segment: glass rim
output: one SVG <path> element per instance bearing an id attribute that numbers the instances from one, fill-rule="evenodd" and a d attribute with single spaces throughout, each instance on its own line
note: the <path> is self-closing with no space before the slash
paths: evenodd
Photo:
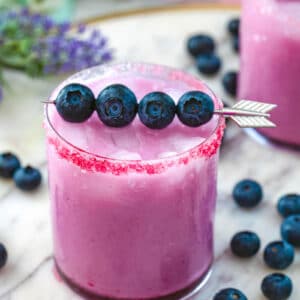
<path id="1" fill-rule="evenodd" d="M 167 160 L 177 160 L 191 152 L 197 152 L 203 157 L 207 156 L 200 151 L 201 146 L 202 147 L 210 145 L 216 138 L 219 140 L 218 147 L 220 146 L 225 126 L 225 120 L 223 116 L 217 114 L 217 118 L 216 126 L 205 139 L 198 144 L 191 148 L 173 155 L 161 158 L 136 160 L 132 159 L 123 159 L 113 158 L 88 151 L 74 144 L 64 137 L 57 131 L 50 118 L 49 113 L 49 106 L 54 104 L 45 103 L 45 114 L 46 120 L 51 129 L 60 140 L 68 146 L 85 156 L 93 157 L 98 159 L 110 161 L 113 163 L 147 163 L 145 164 L 163 162 Z M 104 72 L 115 67 L 126 67 L 130 72 L 130 67 L 139 68 L 137 67 L 161 68 L 170 72 L 180 72 L 180 73 L 194 82 L 200 82 L 213 96 L 217 102 L 216 108 L 219 109 L 223 106 L 222 102 L 208 86 L 206 83 L 189 74 L 182 70 L 172 67 L 159 64 L 136 62 L 127 62 L 123 63 L 115 63 L 95 66 L 91 68 L 85 69 L 72 75 L 62 82 L 58 87 L 63 86 L 73 81 L 72 79 L 94 69 L 100 69 Z"/>

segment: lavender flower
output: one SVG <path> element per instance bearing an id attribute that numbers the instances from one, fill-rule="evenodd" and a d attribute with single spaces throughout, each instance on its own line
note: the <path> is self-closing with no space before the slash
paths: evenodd
<path id="1" fill-rule="evenodd" d="M 42 21 L 42 27 L 45 32 L 46 33 L 47 33 L 53 28 L 54 24 L 54 22 L 49 18 L 45 17 Z"/>
<path id="2" fill-rule="evenodd" d="M 78 33 L 82 34 L 83 33 L 84 33 L 86 29 L 86 25 L 84 24 L 79 24 L 78 27 Z"/>
<path id="3" fill-rule="evenodd" d="M 34 14 L 30 16 L 30 18 L 25 19 L 33 24 L 32 25 L 38 26 L 38 24 L 39 26 L 41 22 L 42 23 L 44 17 L 42 15 L 38 14 Z"/>
<path id="4" fill-rule="evenodd" d="M 58 34 L 63 35 L 69 31 L 71 27 L 69 23 L 65 22 L 65 23 L 58 24 L 57 27 Z"/>
<path id="5" fill-rule="evenodd" d="M 14 11 L 10 11 L 9 13 L 8 11 L 8 15 L 9 19 L 15 19 L 17 15 L 18 14 Z"/>
<path id="6" fill-rule="evenodd" d="M 94 43 L 89 39 L 86 40 L 75 37 L 63 35 L 63 36 L 57 35 L 59 36 L 50 36 L 40 40 L 38 46 L 33 48 L 33 52 L 44 62 L 45 60 L 44 73 L 49 74 L 49 70 L 55 69 L 55 73 L 63 73 L 76 71 L 78 70 L 107 62 L 112 59 L 111 50 L 106 47 L 106 39 L 102 37 L 101 38 L 100 42 Z M 41 53 L 43 57 L 40 57 Z"/>
<path id="7" fill-rule="evenodd" d="M 19 12 L 20 16 L 29 16 L 30 14 L 29 8 L 28 7 L 24 7 L 20 10 L 20 14 Z"/>
<path id="8" fill-rule="evenodd" d="M 0 60 L 8 65 L 26 70 L 29 75 L 36 76 L 65 73 L 77 71 L 82 69 L 107 62 L 112 59 L 112 51 L 108 46 L 107 38 L 98 30 L 90 30 L 83 24 L 78 25 L 75 31 L 71 31 L 71 23 L 57 23 L 47 16 L 31 13 L 26 7 L 20 11 L 4 13 L 0 14 L 0 40 L 2 44 L 0 48 Z"/>

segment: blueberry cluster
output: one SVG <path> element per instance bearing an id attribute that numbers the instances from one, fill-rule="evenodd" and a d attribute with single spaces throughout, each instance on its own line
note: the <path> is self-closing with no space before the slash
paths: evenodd
<path id="1" fill-rule="evenodd" d="M 59 114 L 65 121 L 78 123 L 83 122 L 90 118 L 95 109 L 101 121 L 106 125 L 112 127 L 123 127 L 129 125 L 134 119 L 137 114 L 144 125 L 152 129 L 162 129 L 168 126 L 173 120 L 176 114 L 181 122 L 186 125 L 192 127 L 196 127 L 209 122 L 213 115 L 214 111 L 214 102 L 210 96 L 200 91 L 191 91 L 184 94 L 179 100 L 177 106 L 170 96 L 162 92 L 152 92 L 144 96 L 139 103 L 134 93 L 126 86 L 119 84 L 115 84 L 108 86 L 102 90 L 96 98 L 93 93 L 88 87 L 81 84 L 73 83 L 64 87 L 59 93 L 54 103 Z"/>
<path id="2" fill-rule="evenodd" d="M 221 290 L 214 296 L 213 300 L 248 300 L 246 296 L 239 290 L 234 288 L 226 288 Z"/>
<path id="3" fill-rule="evenodd" d="M 221 68 L 222 64 L 222 60 L 215 52 L 216 48 L 216 44 L 214 40 L 210 35 L 204 34 L 197 34 L 190 37 L 187 42 L 187 50 L 190 55 L 195 59 L 197 68 L 200 73 L 207 75 L 213 75 L 218 73 Z M 222 84 L 225 90 L 228 94 L 232 96 L 236 96 L 237 90 L 237 79 L 238 75 L 236 71 L 229 71 L 224 74 L 222 80 Z M 227 26 L 228 33 L 232 39 L 232 46 L 235 52 L 239 52 L 239 32 L 240 20 L 237 18 L 233 18 L 235 19 L 230 20 Z"/>
<path id="4" fill-rule="evenodd" d="M 20 161 L 16 155 L 10 152 L 0 153 L 0 177 L 8 179 L 12 178 L 19 189 L 26 191 L 30 191 L 36 189 L 40 185 L 42 178 L 41 174 L 39 170 L 30 166 L 22 167 Z"/>
<path id="5" fill-rule="evenodd" d="M 235 18 L 231 20 L 230 20 L 227 27 L 228 27 L 228 31 L 230 34 L 232 38 L 232 47 L 234 51 L 239 52 L 240 48 L 240 41 L 239 34 L 240 24 L 240 20 L 239 18 Z"/>
<path id="6" fill-rule="evenodd" d="M 293 263 L 295 255 L 294 247 L 300 247 L 300 195 L 296 194 L 289 194 L 281 197 L 278 202 L 277 207 L 278 212 L 285 218 L 281 226 L 281 232 L 282 240 L 270 242 L 265 248 L 263 252 L 263 258 L 266 265 L 270 268 L 278 270 L 283 270 L 287 268 Z M 291 279 L 287 275 L 280 273 L 274 273 L 266 276 L 262 281 L 261 286 L 262 292 L 267 299 L 274 300 L 283 300 L 288 299 L 292 292 L 293 286 Z M 251 208 L 256 206 L 262 201 L 263 195 L 263 191 L 261 186 L 257 181 L 246 179 L 237 183 L 233 190 L 233 198 L 238 205 L 244 208 Z M 261 244 L 259 236 L 255 233 L 250 231 L 243 231 L 235 234 L 231 240 L 230 247 L 233 254 L 241 258 L 248 258 L 253 256 L 258 253 Z M 240 291 L 232 288 L 228 288 L 221 291 L 215 295 L 214 300 L 247 299 L 245 295 Z"/>
<path id="7" fill-rule="evenodd" d="M 0 177 L 6 179 L 13 179 L 17 187 L 25 191 L 29 191 L 33 190 L 39 186 L 41 182 L 42 178 L 41 173 L 36 169 L 30 166 L 22 167 L 20 161 L 16 155 L 10 152 L 0 153 Z M 5 266 L 8 256 L 7 251 L 4 245 L 0 242 L 0 269 Z"/>
<path id="8" fill-rule="evenodd" d="M 237 94 L 237 89 L 238 73 L 235 71 L 227 71 L 222 78 L 222 84 L 225 91 L 230 95 L 235 97 Z"/>
<path id="9" fill-rule="evenodd" d="M 1 242 L 0 244 L 0 269 L 4 267 L 7 261 L 8 256 L 7 251 L 5 247 Z"/>
<path id="10" fill-rule="evenodd" d="M 245 179 L 236 184 L 236 185 L 233 190 L 233 198 L 236 203 L 240 206 L 244 208 L 250 208 L 254 207 L 260 203 L 262 201 L 263 197 L 263 190 L 260 184 L 254 180 L 250 179 Z"/>
<path id="11" fill-rule="evenodd" d="M 280 198 L 277 207 L 279 213 L 285 218 L 281 226 L 281 235 L 284 240 L 296 247 L 300 247 L 300 194 L 289 194 Z"/>
<path id="12" fill-rule="evenodd" d="M 211 36 L 204 34 L 199 34 L 192 36 L 188 39 L 187 44 L 187 49 L 189 53 L 196 60 L 196 64 L 198 71 L 206 75 L 213 75 L 217 73 L 221 68 L 222 62 L 219 56 L 215 54 L 215 48 L 216 48 L 214 40 Z"/>

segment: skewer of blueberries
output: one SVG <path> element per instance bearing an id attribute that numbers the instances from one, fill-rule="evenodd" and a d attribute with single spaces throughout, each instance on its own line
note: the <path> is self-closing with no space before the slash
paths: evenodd
<path id="1" fill-rule="evenodd" d="M 95 109 L 100 119 L 105 125 L 112 127 L 123 127 L 129 125 L 134 119 L 137 114 L 142 123 L 149 128 L 154 129 L 162 129 L 168 126 L 173 120 L 176 114 L 181 122 L 186 125 L 192 127 L 198 127 L 210 121 L 214 113 L 214 103 L 211 97 L 207 94 L 200 91 L 190 91 L 181 96 L 176 106 L 174 101 L 168 94 L 161 92 L 152 92 L 144 96 L 138 104 L 135 94 L 126 86 L 121 84 L 115 84 L 108 86 L 102 90 L 95 99 L 93 93 L 87 86 L 77 83 L 73 83 L 66 86 L 59 92 L 55 101 L 48 101 L 45 103 L 54 103 L 59 114 L 65 121 L 78 123 L 83 122 L 90 118 Z"/>

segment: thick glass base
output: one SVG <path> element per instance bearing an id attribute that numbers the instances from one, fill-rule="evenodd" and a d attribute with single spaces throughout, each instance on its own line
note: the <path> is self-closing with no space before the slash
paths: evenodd
<path id="1" fill-rule="evenodd" d="M 202 288 L 208 281 L 211 274 L 211 268 L 210 266 L 203 276 L 194 282 L 189 286 L 181 290 L 171 294 L 160 297 L 150 298 L 138 298 L 138 300 L 187 300 L 197 295 Z M 66 276 L 62 271 L 56 263 L 55 267 L 59 275 L 64 282 L 75 292 L 83 297 L 87 300 L 137 300 L 137 298 L 116 298 L 100 295 L 98 295 L 79 286 Z"/>

